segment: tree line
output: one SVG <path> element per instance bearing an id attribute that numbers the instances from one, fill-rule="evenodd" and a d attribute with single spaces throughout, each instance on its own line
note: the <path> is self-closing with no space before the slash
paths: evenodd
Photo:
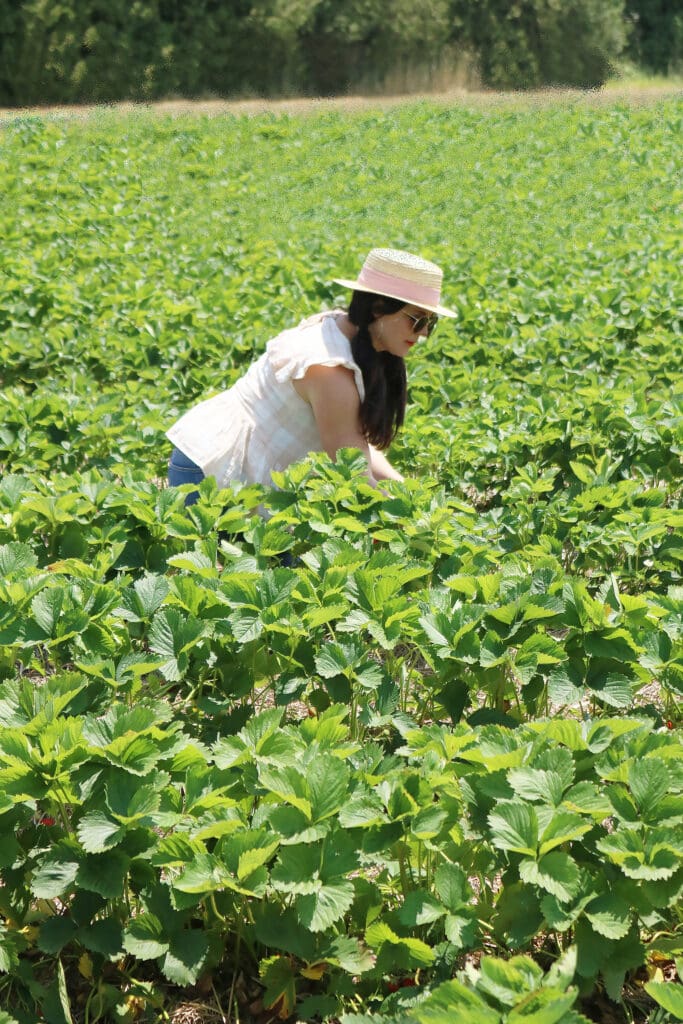
<path id="1" fill-rule="evenodd" d="M 431 87 L 458 69 L 469 69 L 486 88 L 521 89 L 550 85 L 594 88 L 604 84 L 619 60 L 630 60 L 649 72 L 665 74 L 683 70 L 683 10 L 668 0 L 423 0 L 419 5 L 413 0 L 0 0 L 0 104 L 10 106 L 51 103 L 151 100 L 164 97 L 326 95 Z"/>

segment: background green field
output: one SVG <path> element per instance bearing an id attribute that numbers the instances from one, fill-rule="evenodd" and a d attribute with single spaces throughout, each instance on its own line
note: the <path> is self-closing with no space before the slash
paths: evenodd
<path id="1" fill-rule="evenodd" d="M 680 1020 L 681 747 L 678 731 L 683 680 L 681 464 L 682 440 L 681 103 L 673 98 L 643 108 L 623 102 L 596 106 L 577 101 L 482 108 L 415 103 L 387 110 L 212 118 L 98 111 L 87 118 L 18 117 L 0 127 L 0 366 L 0 814 L 0 1006 L 1 1021 L 63 1020 L 152 1020 L 203 977 L 243 1019 L 260 970 L 265 1006 L 349 1021 L 449 1022 L 470 1007 L 474 1020 L 578 1023 L 609 997 L 624 1019 Z M 390 455 L 410 479 L 383 496 L 365 486 L 354 454 L 304 463 L 279 479 L 279 491 L 204 488 L 191 514 L 164 481 L 169 449 L 163 432 L 191 402 L 229 386 L 279 329 L 348 298 L 330 279 L 353 276 L 374 245 L 415 250 L 444 267 L 443 301 L 459 312 L 410 355 L 408 420 Z M 250 514 L 261 504 L 275 513 L 267 524 Z M 285 549 L 297 559 L 291 570 L 278 564 Z"/>

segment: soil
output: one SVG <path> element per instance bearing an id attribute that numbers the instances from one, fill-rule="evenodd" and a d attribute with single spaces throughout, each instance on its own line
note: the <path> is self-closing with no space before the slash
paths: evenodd
<path id="1" fill-rule="evenodd" d="M 664 81 L 637 85 L 617 84 L 595 90 L 557 89 L 517 92 L 473 91 L 462 89 L 431 93 L 415 93 L 389 96 L 373 95 L 352 95 L 328 98 L 316 97 L 302 97 L 283 99 L 213 99 L 187 100 L 178 98 L 148 103 L 129 102 L 91 105 L 53 105 L 32 107 L 0 108 L 0 119 L 31 116 L 72 116 L 82 118 L 99 114 L 106 110 L 124 114 L 151 112 L 171 117 L 195 114 L 202 116 L 218 116 L 226 114 L 250 116 L 268 113 L 291 115 L 304 115 L 340 111 L 384 110 L 405 104 L 422 102 L 489 109 L 512 107 L 521 109 L 547 106 L 560 103 L 581 103 L 593 106 L 602 106 L 620 102 L 636 105 L 650 105 L 675 96 L 683 97 L 683 85 Z"/>

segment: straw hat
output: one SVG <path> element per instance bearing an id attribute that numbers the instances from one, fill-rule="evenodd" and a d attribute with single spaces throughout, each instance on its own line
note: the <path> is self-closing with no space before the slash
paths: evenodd
<path id="1" fill-rule="evenodd" d="M 400 250 L 379 248 L 371 250 L 366 259 L 357 280 L 333 279 L 334 282 L 354 290 L 377 294 L 400 300 L 446 317 L 456 318 L 458 313 L 440 305 L 440 294 L 443 275 L 440 267 L 422 258 Z"/>

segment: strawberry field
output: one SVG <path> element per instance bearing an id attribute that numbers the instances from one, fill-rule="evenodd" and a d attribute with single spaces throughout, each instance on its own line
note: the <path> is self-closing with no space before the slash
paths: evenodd
<path id="1" fill-rule="evenodd" d="M 581 1024 L 591 1020 L 664 1024 L 683 1019 L 683 743 L 683 624 L 681 170 L 682 106 L 675 99 L 644 107 L 577 102 L 461 108 L 416 103 L 384 112 L 169 118 L 102 110 L 88 118 L 16 117 L 0 123 L 0 349 L 0 1024 L 164 1021 L 185 1001 L 206 1021 L 331 1021 L 350 1024 Z M 229 386 L 279 329 L 348 298 L 330 278 L 354 276 L 369 248 L 385 245 L 417 251 L 444 267 L 444 302 L 460 312 L 409 355 L 409 415 L 390 457 L 409 479 L 379 492 L 366 485 L 358 452 L 313 457 L 277 477 L 277 489 L 201 486 L 200 502 L 185 510 L 184 494 L 166 487 L 167 427 L 194 401 Z"/>

